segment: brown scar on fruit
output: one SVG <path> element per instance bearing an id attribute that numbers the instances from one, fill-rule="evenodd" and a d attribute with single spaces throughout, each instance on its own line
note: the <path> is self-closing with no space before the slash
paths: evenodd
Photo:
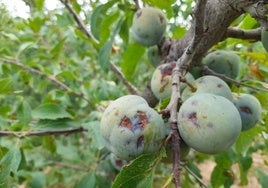
<path id="1" fill-rule="evenodd" d="M 252 112 L 250 108 L 246 107 L 240 107 L 240 109 L 243 113 L 244 112 L 248 114 L 252 114 Z"/>
<path id="2" fill-rule="evenodd" d="M 198 127 L 200 127 L 200 126 L 197 122 L 197 116 L 196 112 L 193 112 L 188 115 L 188 119 L 192 122 L 193 122 L 194 125 Z"/>
<path id="3" fill-rule="evenodd" d="M 141 147 L 144 139 L 144 136 L 143 135 L 141 136 L 137 139 L 137 148 Z"/>
<path id="4" fill-rule="evenodd" d="M 171 75 L 174 68 L 176 64 L 175 63 L 171 63 L 166 66 L 160 68 L 161 73 L 162 77 L 161 78 L 161 82 L 163 82 L 163 81 L 166 76 L 170 76 Z"/>
<path id="5" fill-rule="evenodd" d="M 123 167 L 123 163 L 122 160 L 116 160 L 115 163 L 116 165 L 121 167 L 122 165 Z"/>
<path id="6" fill-rule="evenodd" d="M 168 80 L 164 80 L 166 81 L 164 85 L 160 88 L 159 92 L 161 93 L 165 91 L 165 87 L 169 84 L 169 81 Z M 161 80 L 161 82 L 162 82 L 162 81 Z"/>
<path id="7" fill-rule="evenodd" d="M 160 23 L 163 23 L 164 21 L 164 17 L 160 15 L 159 14 Z"/>
<path id="8" fill-rule="evenodd" d="M 138 19 L 142 14 L 142 11 L 138 11 L 136 15 Z"/>
<path id="9" fill-rule="evenodd" d="M 139 111 L 136 112 L 139 114 L 140 118 L 140 124 L 142 128 L 144 128 L 146 124 L 147 125 L 149 123 L 145 112 Z"/>
<path id="10" fill-rule="evenodd" d="M 223 85 L 221 84 L 217 84 L 218 89 L 219 88 L 223 87 Z"/>
<path id="11" fill-rule="evenodd" d="M 129 129 L 130 131 L 131 129 L 131 122 L 129 118 L 125 116 L 124 116 L 121 121 L 121 122 L 119 126 L 121 127 L 125 127 Z"/>

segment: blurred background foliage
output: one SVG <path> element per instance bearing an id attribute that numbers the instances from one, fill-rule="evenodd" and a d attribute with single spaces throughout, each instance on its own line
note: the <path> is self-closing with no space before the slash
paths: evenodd
<path id="1" fill-rule="evenodd" d="M 99 133 L 99 123 L 102 112 L 110 101 L 128 93 L 127 89 L 114 72 L 109 69 L 111 62 L 121 69 L 126 79 L 141 91 L 146 88 L 146 84 L 150 79 L 155 68 L 149 61 L 147 57 L 147 49 L 134 42 L 129 35 L 129 30 L 135 10 L 135 1 L 118 0 L 104 1 L 95 0 L 87 1 L 69 1 L 71 7 L 80 18 L 96 40 L 90 39 L 79 29 L 71 14 L 59 0 L 57 8 L 50 10 L 45 5 L 45 0 L 24 0 L 30 10 L 27 18 L 13 16 L 0 1 L 0 131 L 20 131 L 28 132 L 40 130 L 59 130 L 82 127 L 88 130 L 87 132 L 57 136 L 53 135 L 19 138 L 15 136 L 11 137 L 0 136 L 0 187 L 79 187 L 110 187 L 118 172 L 113 166 L 108 152 L 105 148 Z M 231 86 L 233 91 L 251 93 L 259 99 L 263 108 L 262 119 L 257 126 L 250 130 L 242 133 L 234 146 L 229 150 L 214 156 L 207 155 L 192 151 L 188 157 L 185 166 L 182 170 L 182 187 L 199 187 L 197 180 L 190 172 L 194 173 L 196 177 L 202 178 L 202 163 L 209 161 L 215 165 L 211 174 L 211 179 L 207 184 L 212 187 L 229 186 L 233 184 L 247 185 L 249 176 L 248 171 L 255 176 L 260 185 L 267 186 L 268 144 L 268 91 L 257 91 L 244 87 Z M 228 39 L 215 45 L 212 49 L 225 49 L 232 50 L 241 56 L 241 70 L 239 76 L 241 82 L 263 89 L 268 87 L 268 55 L 259 41 L 252 41 L 237 39 Z M 183 37 L 190 25 L 191 13 L 195 1 L 189 0 L 178 1 L 172 0 L 165 1 L 145 0 L 140 3 L 160 8 L 166 13 L 169 20 L 169 25 L 165 36 L 177 39 Z M 172 165 L 159 163 L 153 172 L 154 176 L 144 186 L 154 182 L 154 187 L 172 187 L 171 178 Z M 245 29 L 258 28 L 259 24 L 246 13 L 235 20 L 233 26 Z M 254 167 L 254 158 L 257 154 L 260 158 L 261 165 Z M 234 164 L 239 166 L 236 173 Z M 156 156 L 153 160 L 159 160 Z"/>

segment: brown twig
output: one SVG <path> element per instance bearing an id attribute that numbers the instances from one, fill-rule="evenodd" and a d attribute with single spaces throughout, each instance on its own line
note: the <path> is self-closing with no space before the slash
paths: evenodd
<path id="1" fill-rule="evenodd" d="M 201 187 L 207 188 L 207 186 L 202 180 L 202 179 L 197 176 L 192 170 L 187 167 L 187 165 L 182 165 L 183 168 L 190 174 L 194 177 Z"/>
<path id="2" fill-rule="evenodd" d="M 137 88 L 132 85 L 132 84 L 128 82 L 123 74 L 114 63 L 110 63 L 111 70 L 113 70 L 113 71 L 121 81 L 128 89 L 131 94 L 140 95 L 140 93 Z"/>
<path id="3" fill-rule="evenodd" d="M 85 132 L 89 130 L 82 128 L 84 127 L 80 127 L 78 128 L 67 129 L 59 130 L 54 130 L 36 131 L 31 131 L 33 132 L 28 131 L 22 132 L 4 131 L 0 131 L 0 137 L 7 136 L 22 138 L 33 136 L 39 136 L 56 135 L 67 135 L 76 133 L 81 132 Z"/>
<path id="4" fill-rule="evenodd" d="M 64 5 L 69 12 L 70 12 L 78 26 L 80 30 L 82 30 L 87 37 L 88 39 L 92 39 L 95 43 L 99 43 L 99 41 L 93 37 L 93 35 L 89 32 L 84 24 L 79 17 L 75 12 L 71 6 L 69 5 L 68 0 L 60 0 L 63 5 L 64 3 Z"/>
<path id="5" fill-rule="evenodd" d="M 62 162 L 56 161 L 52 161 L 47 164 L 49 165 L 54 165 L 52 166 L 56 165 L 54 166 L 64 167 L 78 171 L 88 172 L 92 169 L 88 168 L 87 168 L 80 166 L 76 165 L 68 164 Z"/>
<path id="6" fill-rule="evenodd" d="M 172 73 L 172 91 L 170 103 L 168 104 L 167 108 L 170 112 L 170 119 L 169 119 L 172 132 L 173 157 L 173 181 L 176 187 L 181 187 L 180 178 L 180 172 L 179 168 L 180 164 L 180 151 L 179 147 L 180 143 L 180 138 L 178 129 L 177 116 L 177 111 L 180 95 L 180 89 L 179 87 L 180 83 L 180 79 L 184 70 L 183 67 L 187 67 L 191 62 L 195 54 L 195 51 L 204 34 L 204 28 L 205 8 L 207 0 L 199 0 L 196 5 L 194 13 L 194 21 L 193 23 L 195 27 L 195 33 L 194 37 L 189 45 L 185 50 L 181 57 L 176 61 L 176 65 Z"/>
<path id="7" fill-rule="evenodd" d="M 255 86 L 251 86 L 247 84 L 245 84 L 243 83 L 233 79 L 223 74 L 218 73 L 210 69 L 206 66 L 204 66 L 203 69 L 204 74 L 213 75 L 218 77 L 227 82 L 229 82 L 233 83 L 238 87 L 242 86 L 252 89 L 256 91 L 262 91 L 267 92 L 268 90 L 268 89 L 253 87 Z"/>
<path id="8" fill-rule="evenodd" d="M 54 75 L 48 75 L 41 71 L 37 69 L 30 67 L 26 66 L 18 61 L 17 59 L 0 59 L 2 61 L 7 64 L 9 64 L 17 66 L 24 70 L 28 71 L 32 73 L 34 73 L 51 81 L 54 85 L 58 86 L 64 90 L 73 94 L 78 97 L 80 97 L 82 98 L 90 104 L 93 104 L 90 100 L 85 97 L 82 93 L 79 93 L 74 91 L 69 87 L 65 84 L 57 79 Z"/>
<path id="9" fill-rule="evenodd" d="M 247 39 L 257 41 L 261 40 L 261 28 L 254 29 L 248 30 L 244 30 L 236 28 L 230 27 L 227 31 L 225 36 L 223 37 L 226 38 L 230 38 Z"/>

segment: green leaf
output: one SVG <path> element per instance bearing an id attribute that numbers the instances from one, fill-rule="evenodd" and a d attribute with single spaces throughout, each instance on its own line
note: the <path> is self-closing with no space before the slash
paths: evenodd
<path id="1" fill-rule="evenodd" d="M 258 179 L 258 182 L 261 184 L 262 188 L 266 188 L 268 184 L 268 173 L 266 173 L 259 169 L 255 170 L 256 175 Z"/>
<path id="2" fill-rule="evenodd" d="M 0 79 L 0 95 L 3 94 L 8 94 L 12 92 L 13 91 L 12 84 L 12 79 L 10 78 L 2 78 L 4 79 Z"/>
<path id="3" fill-rule="evenodd" d="M 251 156 L 246 156 L 244 157 L 240 157 L 239 162 L 240 178 L 240 184 L 242 185 L 246 185 L 248 184 L 248 180 L 247 177 L 248 171 L 250 168 L 252 164 L 252 160 Z"/>
<path id="4" fill-rule="evenodd" d="M 54 120 L 46 119 L 41 119 L 39 120 L 34 128 L 36 130 L 49 130 L 47 129 L 52 130 L 57 130 L 62 129 L 71 128 L 75 126 L 73 122 L 68 118 L 62 118 Z"/>
<path id="5" fill-rule="evenodd" d="M 128 165 L 123 167 L 119 174 L 117 176 L 112 186 L 112 188 L 129 187 L 127 188 L 146 187 L 151 187 L 152 183 L 152 176 L 154 173 L 155 168 L 158 163 L 165 154 L 165 152 L 166 151 L 162 150 L 158 153 L 152 154 L 146 154 L 139 157 L 133 161 Z"/>
<path id="6" fill-rule="evenodd" d="M 104 147 L 104 141 L 101 135 L 100 130 L 100 122 L 98 121 L 93 121 L 88 124 L 84 126 L 88 131 L 88 136 L 91 141 L 91 145 L 92 147 L 97 149 L 100 150 Z"/>
<path id="7" fill-rule="evenodd" d="M 56 44 L 50 51 L 49 54 L 53 56 L 53 58 L 57 59 L 58 58 L 65 43 L 66 39 L 67 38 L 64 38 L 57 43 Z"/>
<path id="8" fill-rule="evenodd" d="M 84 176 L 75 186 L 75 188 L 84 188 L 95 187 L 96 182 L 96 178 L 94 173 L 92 172 L 90 172 Z"/>
<path id="9" fill-rule="evenodd" d="M 21 123 L 26 125 L 27 124 L 31 121 L 32 117 L 31 112 L 32 111 L 31 107 L 27 101 L 23 101 L 19 106 L 17 112 L 17 117 L 20 122 Z"/>
<path id="10" fill-rule="evenodd" d="M 44 3 L 45 0 L 35 0 L 35 4 L 38 10 L 42 10 Z"/>
<path id="11" fill-rule="evenodd" d="M 61 118 L 72 118 L 71 114 L 70 114 L 62 108 L 62 107 L 55 104 L 46 103 L 48 104 L 43 104 L 38 107 L 32 111 L 32 116 L 35 118 L 42 119 L 46 119 L 55 120 Z"/>
<path id="12" fill-rule="evenodd" d="M 92 14 L 90 24 L 92 35 L 98 40 L 100 40 L 100 37 L 101 23 L 106 14 L 107 10 L 117 1 L 115 0 L 111 0 L 113 1 L 110 1 L 105 4 L 103 4 L 94 9 L 93 13 Z"/>
<path id="13" fill-rule="evenodd" d="M 43 140 L 42 146 L 46 149 L 52 153 L 54 153 L 56 150 L 56 144 L 54 136 L 44 136 L 42 142 Z"/>
<path id="14" fill-rule="evenodd" d="M 104 71 L 108 70 L 110 63 L 110 54 L 115 37 L 118 33 L 122 24 L 122 20 L 120 19 L 117 23 L 117 24 L 113 33 L 109 41 L 108 40 L 100 50 L 99 55 L 99 62 L 101 66 Z"/>
<path id="15" fill-rule="evenodd" d="M 236 139 L 235 147 L 237 154 L 239 154 L 244 155 L 247 151 L 248 149 L 251 145 L 252 144 L 255 137 L 262 132 L 262 127 L 258 126 L 256 126 L 251 129 L 246 131 L 242 131 L 239 136 L 237 140 Z"/>
<path id="16" fill-rule="evenodd" d="M 239 25 L 240 28 L 243 29 L 251 29 L 256 28 L 256 27 L 258 24 L 256 20 L 249 15 L 251 14 L 247 14 L 243 20 Z"/>
<path id="17" fill-rule="evenodd" d="M 124 74 L 126 78 L 126 79 L 131 80 L 132 77 L 135 71 L 137 65 L 139 61 L 143 55 L 145 51 L 146 48 L 137 43 L 130 43 L 127 48 L 123 55 L 122 56 L 122 61 L 121 65 L 122 71 Z"/>
<path id="18" fill-rule="evenodd" d="M 0 185 L 3 184 L 5 184 L 6 179 L 9 177 L 11 172 L 12 172 L 15 174 L 16 174 L 20 164 L 21 160 L 21 153 L 19 148 L 11 148 L 2 158 L 0 162 Z"/>

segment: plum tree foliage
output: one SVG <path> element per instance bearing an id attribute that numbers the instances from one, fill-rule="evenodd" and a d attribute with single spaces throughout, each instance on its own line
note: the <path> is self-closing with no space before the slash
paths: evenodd
<path id="1" fill-rule="evenodd" d="M 0 2 L 0 180 L 0 187 L 114 187 L 226 187 L 237 185 L 257 187 L 256 182 L 263 187 L 267 187 L 268 119 L 268 57 L 267 50 L 268 6 L 266 0 L 197 0 L 181 1 L 133 0 L 85 1 L 58 0 L 54 9 L 48 8 L 46 0 L 21 0 L 29 9 L 27 18 L 16 17 Z M 204 173 L 203 162 L 215 167 L 206 174 L 211 175 L 209 179 L 201 177 Z M 256 162 L 257 157 L 261 159 L 261 164 Z"/>

